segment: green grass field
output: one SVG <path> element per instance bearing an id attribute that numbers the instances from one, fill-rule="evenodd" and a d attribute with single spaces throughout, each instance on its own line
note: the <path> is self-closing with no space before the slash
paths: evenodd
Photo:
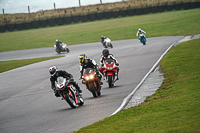
<path id="1" fill-rule="evenodd" d="M 18 60 L 4 61 L 0 61 L 0 66 L 1 70 L 0 68 L 0 73 L 14 69 L 20 67 L 31 64 L 47 60 L 58 58 L 62 57 L 64 56 L 56 56 L 52 57 L 46 57 L 40 58 L 28 59 Z"/>
<path id="2" fill-rule="evenodd" d="M 51 47 L 55 44 L 55 40 L 57 39 L 68 44 L 78 44 L 94 42 L 100 42 L 100 36 L 103 35 L 108 37 L 112 40 L 116 40 L 129 39 L 136 38 L 135 34 L 136 34 L 138 28 L 141 28 L 147 32 L 146 37 L 168 36 L 185 35 L 190 35 L 199 34 L 200 28 L 199 21 L 200 23 L 200 9 L 193 9 L 191 10 L 185 10 L 168 12 L 152 14 L 136 16 L 120 18 L 90 22 L 74 24 L 69 25 L 52 27 L 46 28 L 35 29 L 22 31 L 16 31 L 12 32 L 0 33 L 0 52 L 5 51 L 9 51 L 16 50 L 37 48 L 46 47 Z"/>
<path id="3" fill-rule="evenodd" d="M 103 120 L 83 128 L 73 133 L 100 133 L 104 132 L 113 133 L 199 133 L 200 131 L 200 79 L 200 53 L 200 39 L 196 39 L 191 41 L 180 44 L 170 50 L 160 63 L 163 69 L 165 79 L 164 79 L 163 83 L 157 92 L 153 95 L 147 98 L 147 100 L 142 104 L 138 106 L 127 109 L 120 112 L 113 116 L 106 118 Z"/>

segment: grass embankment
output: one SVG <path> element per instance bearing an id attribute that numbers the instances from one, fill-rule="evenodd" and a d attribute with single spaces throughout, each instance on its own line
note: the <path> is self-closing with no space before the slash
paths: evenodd
<path id="1" fill-rule="evenodd" d="M 147 98 L 146 102 L 136 107 L 131 108 L 120 112 L 115 115 L 98 122 L 92 125 L 83 128 L 75 133 L 100 133 L 104 132 L 115 133 L 132 133 L 134 132 L 147 133 L 199 133 L 200 131 L 200 92 L 200 53 L 200 39 L 196 39 L 188 42 L 183 43 L 171 49 L 167 55 L 163 59 L 160 64 L 162 66 L 165 77 L 163 83 L 157 92 L 153 95 Z"/>
<path id="2" fill-rule="evenodd" d="M 155 6 L 172 5 L 181 3 L 192 2 L 196 2 L 200 1 L 200 0 L 127 0 L 129 1 L 124 1 L 113 3 L 98 4 L 94 5 L 85 6 L 77 7 L 65 8 L 53 10 L 49 10 L 41 11 L 30 13 L 26 13 L 6 14 L 0 14 L 0 25 L 12 24 L 17 23 L 22 23 L 34 21 L 43 20 L 54 18 L 64 17 L 78 15 L 85 15 L 89 14 L 105 12 L 114 11 L 125 10 L 129 9 L 142 8 Z"/>
<path id="3" fill-rule="evenodd" d="M 63 57 L 64 56 L 56 56 L 52 57 L 46 57 L 40 58 L 28 59 L 18 60 L 4 61 L 0 61 L 0 66 L 1 70 L 0 68 L 0 73 L 14 69 L 20 67 L 31 64 L 47 60 L 52 59 Z"/>
<path id="4" fill-rule="evenodd" d="M 4 51 L 8 51 L 24 49 L 28 49 L 46 47 L 51 47 L 55 44 L 55 40 L 57 39 L 68 44 L 80 44 L 85 43 L 96 42 L 100 41 L 100 36 L 104 35 L 108 37 L 112 40 L 119 40 L 136 38 L 136 33 L 139 27 L 147 32 L 147 37 L 167 36 L 186 35 L 190 35 L 199 34 L 200 28 L 199 21 L 200 23 L 200 9 L 193 9 L 191 10 L 185 10 L 168 12 L 152 14 L 120 18 L 105 20 L 82 23 L 54 27 L 44 28 L 31 30 L 8 32 L 4 33 L 0 33 L 0 52 Z"/>

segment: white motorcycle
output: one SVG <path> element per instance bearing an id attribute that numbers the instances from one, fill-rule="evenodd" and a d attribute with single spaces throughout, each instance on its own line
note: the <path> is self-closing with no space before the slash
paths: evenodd
<path id="1" fill-rule="evenodd" d="M 63 43 L 62 43 L 58 49 L 55 44 L 54 46 L 56 49 L 55 50 L 59 55 L 61 52 L 65 52 L 69 53 L 69 49 L 67 48 L 67 44 Z"/>
<path id="2" fill-rule="evenodd" d="M 113 48 L 113 46 L 110 39 L 109 38 L 105 38 L 103 42 L 102 43 L 104 47 L 105 48 L 109 48 L 107 47 Z"/>

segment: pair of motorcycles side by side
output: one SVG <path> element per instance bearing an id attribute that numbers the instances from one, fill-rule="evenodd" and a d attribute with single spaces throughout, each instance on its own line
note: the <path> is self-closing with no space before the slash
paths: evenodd
<path id="1" fill-rule="evenodd" d="M 68 49 L 67 44 L 63 43 L 59 45 L 61 46 L 58 48 L 57 49 L 56 45 L 54 45 L 55 49 L 55 50 L 59 55 L 61 52 L 65 52 L 69 53 L 69 47 Z"/>
<path id="2" fill-rule="evenodd" d="M 95 71 L 91 68 L 88 68 L 84 70 L 84 73 L 82 77 L 82 83 L 85 84 L 86 88 L 92 93 L 93 97 L 96 97 L 101 95 L 101 80 L 100 78 Z M 117 81 L 117 75 L 116 75 L 118 68 L 116 65 L 114 60 L 110 59 L 109 60 L 105 60 L 103 67 L 103 74 L 105 79 L 108 84 L 109 88 L 113 87 L 115 82 Z"/>

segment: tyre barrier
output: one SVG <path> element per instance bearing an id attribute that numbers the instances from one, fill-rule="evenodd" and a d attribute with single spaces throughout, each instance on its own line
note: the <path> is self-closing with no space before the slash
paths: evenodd
<path id="1" fill-rule="evenodd" d="M 50 26 L 61 25 L 74 23 L 92 21 L 106 19 L 121 17 L 129 16 L 140 15 L 144 14 L 162 12 L 176 10 L 185 10 L 197 8 L 200 8 L 200 2 L 188 2 L 186 3 L 179 3 L 170 5 L 166 5 L 149 7 L 133 9 L 122 10 L 116 11 L 112 11 L 100 13 L 94 13 L 86 15 L 80 15 L 64 17 L 54 18 L 49 19 L 45 20 L 41 20 L 29 22 L 13 24 L 3 25 L 5 26 L 0 26 L 0 33 L 8 31 L 21 30 L 35 28 Z"/>

